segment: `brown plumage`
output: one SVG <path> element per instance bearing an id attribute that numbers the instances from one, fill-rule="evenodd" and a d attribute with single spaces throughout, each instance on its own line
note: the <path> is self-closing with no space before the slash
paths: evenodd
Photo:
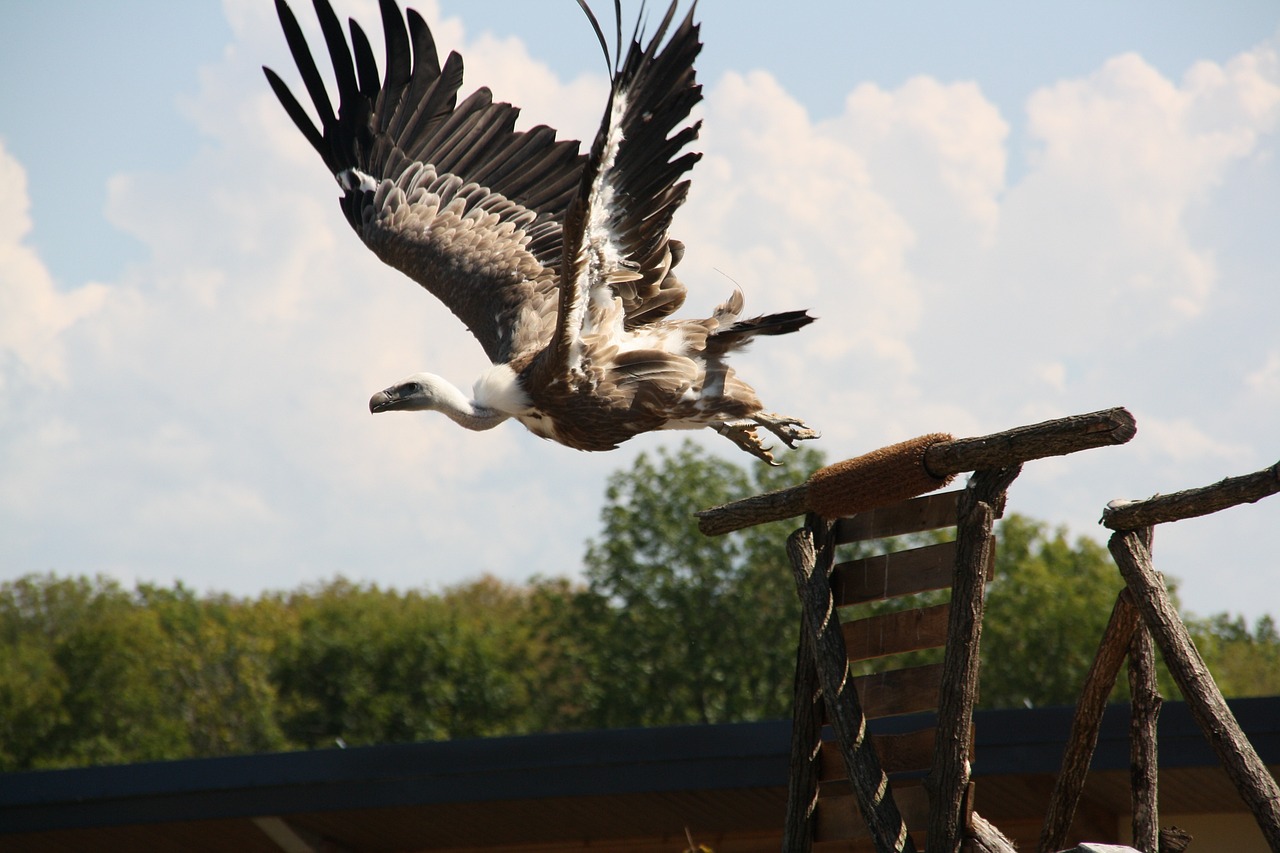
<path id="1" fill-rule="evenodd" d="M 701 155 L 685 150 L 699 131 L 688 115 L 701 96 L 692 65 L 701 47 L 691 11 L 675 26 L 675 1 L 645 46 L 638 28 L 615 70 L 602 124 L 587 156 L 546 126 L 515 132 L 516 107 L 494 101 L 485 87 L 459 102 L 463 60 L 452 52 L 441 65 L 430 29 L 412 8 L 403 16 L 393 0 L 380 0 L 386 50 L 381 78 L 368 38 L 352 19 L 349 42 L 328 0 L 313 0 L 335 75 L 339 102 L 336 113 L 297 21 L 284 0 L 275 0 L 284 33 L 320 122 L 318 127 L 278 75 L 264 68 L 268 81 L 293 121 L 324 160 L 343 189 L 342 210 L 358 235 L 381 259 L 422 284 L 469 327 L 493 364 L 475 383 L 473 400 L 437 375 L 419 373 L 373 396 L 370 410 L 437 409 L 468 428 L 484 430 L 513 417 L 539 435 L 582 450 L 608 450 L 638 433 L 667 428 L 712 427 L 761 459 L 773 460 L 756 431 L 762 426 L 789 444 L 818 435 L 798 420 L 766 413 L 752 389 L 735 375 L 725 359 L 756 336 L 790 333 L 813 321 L 803 310 L 740 320 L 743 298 L 737 291 L 707 319 L 672 319 L 687 293 L 673 272 L 684 247 L 667 235 L 673 214 L 688 194 L 687 172 Z M 581 0 L 607 58 L 610 52 L 598 22 Z"/>

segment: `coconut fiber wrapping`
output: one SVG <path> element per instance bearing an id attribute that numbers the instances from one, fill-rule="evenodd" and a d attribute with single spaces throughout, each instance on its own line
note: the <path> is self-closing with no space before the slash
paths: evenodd
<path id="1" fill-rule="evenodd" d="M 807 482 L 807 504 L 812 511 L 825 518 L 844 517 L 927 493 L 948 484 L 955 475 L 938 478 L 929 473 L 924 464 L 924 454 L 935 443 L 954 439 L 949 433 L 932 433 L 882 448 L 860 456 L 830 465 L 816 471 Z"/>

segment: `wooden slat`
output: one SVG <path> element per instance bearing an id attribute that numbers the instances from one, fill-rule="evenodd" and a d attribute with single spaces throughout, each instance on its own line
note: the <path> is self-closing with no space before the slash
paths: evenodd
<path id="1" fill-rule="evenodd" d="M 936 709 L 937 705 L 942 675 L 942 664 L 931 664 L 904 669 L 852 678 L 866 718 L 871 719 Z"/>
<path id="2" fill-rule="evenodd" d="M 839 607 L 911 594 L 951 588 L 956 546 L 954 541 L 927 546 L 840 563 L 835 566 L 830 580 L 835 606 Z M 994 576 L 994 560 L 995 550 L 993 546 L 986 576 L 988 583 Z"/>
<path id="3" fill-rule="evenodd" d="M 882 769 L 887 773 L 897 773 L 926 770 L 931 766 L 933 758 L 935 727 L 928 727 L 910 732 L 872 735 L 871 740 L 879 756 Z M 836 744 L 829 741 L 823 743 L 819 751 L 819 782 L 826 784 L 847 779 L 846 771 Z"/>
<path id="4" fill-rule="evenodd" d="M 946 641 L 949 603 L 934 606 L 888 613 L 843 623 L 841 627 L 849 661 L 860 661 L 913 651 L 941 647 Z"/>
<path id="5" fill-rule="evenodd" d="M 855 799 L 851 794 L 818 799 L 814 838 L 815 842 L 838 840 L 853 840 L 868 839 L 870 835 L 858 811 Z M 926 828 L 928 819 L 928 801 L 927 794 L 918 782 L 891 786 L 893 796 L 908 830 L 913 831 Z"/>
<path id="6" fill-rule="evenodd" d="M 955 542 L 946 542 L 907 550 L 873 556 L 837 564 L 830 579 L 836 607 L 950 587 L 954 564 Z"/>
<path id="7" fill-rule="evenodd" d="M 859 513 L 855 516 L 838 520 L 835 526 L 835 540 L 837 544 L 842 544 L 938 529 L 956 525 L 956 500 L 960 490 L 929 495 Z"/>

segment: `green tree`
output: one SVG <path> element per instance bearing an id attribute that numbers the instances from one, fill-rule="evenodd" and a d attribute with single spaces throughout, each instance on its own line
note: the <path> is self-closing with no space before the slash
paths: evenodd
<path id="1" fill-rule="evenodd" d="M 581 695 L 570 698 L 566 724 L 602 727 L 708 722 L 784 716 L 788 708 L 799 613 L 783 541 L 794 524 L 778 523 L 719 538 L 704 537 L 697 529 L 694 511 L 803 480 L 822 460 L 813 450 L 786 454 L 782 468 L 754 467 L 750 473 L 687 442 L 673 453 L 661 448 L 654 458 L 642 452 L 631 468 L 609 478 L 600 539 L 590 542 L 585 559 L 586 589 L 560 588 L 560 606 L 552 608 L 554 633 L 565 641 L 574 673 L 568 680 Z"/>
<path id="2" fill-rule="evenodd" d="M 0 629 L 9 647 L 17 651 L 2 671 L 6 682 L 0 694 L 19 719 L 31 720 L 38 711 L 48 713 L 30 728 L 11 732 L 5 747 L 8 769 L 67 766 L 162 758 L 182 753 L 183 734 L 180 721 L 163 714 L 164 687 L 154 668 L 155 651 L 163 646 L 158 621 L 114 581 L 31 576 L 0 586 Z"/>
<path id="3" fill-rule="evenodd" d="M 1251 630 L 1245 617 L 1220 613 L 1205 619 L 1191 618 L 1186 621 L 1194 642 L 1224 695 L 1236 697 L 1280 695 L 1280 637 L 1274 619 L 1268 615 L 1261 616 Z"/>
<path id="4" fill-rule="evenodd" d="M 527 621 L 522 618 L 528 594 L 489 578 L 448 590 L 443 596 L 387 590 L 340 581 L 290 597 L 286 603 L 297 613 L 298 632 L 279 654 L 274 676 L 279 691 L 281 726 L 293 743 L 310 748 L 340 743 L 363 744 L 488 735 L 525 730 L 529 691 Z"/>

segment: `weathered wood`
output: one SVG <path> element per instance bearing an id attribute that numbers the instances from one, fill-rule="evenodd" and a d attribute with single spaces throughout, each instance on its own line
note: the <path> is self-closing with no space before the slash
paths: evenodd
<path id="1" fill-rule="evenodd" d="M 816 837 L 823 842 L 834 841 L 855 841 L 868 839 L 870 832 L 863 822 L 857 819 L 854 807 L 856 798 L 852 794 L 823 797 L 818 806 Z M 913 830 L 923 828 L 927 821 L 929 806 L 927 796 L 918 783 L 892 787 L 893 796 L 907 827 Z"/>
<path id="2" fill-rule="evenodd" d="M 957 543 L 950 541 L 908 550 L 872 556 L 837 564 L 831 576 L 832 593 L 837 607 L 893 598 L 923 592 L 950 588 L 953 578 Z M 994 578 L 995 550 L 991 550 L 985 578 L 988 582 Z"/>
<path id="3" fill-rule="evenodd" d="M 1105 706 L 1129 649 L 1131 639 L 1139 625 L 1140 615 L 1130 601 L 1126 591 L 1122 591 L 1117 597 L 1094 660 L 1087 674 L 1075 712 L 1061 767 L 1050 800 L 1038 845 L 1038 853 L 1052 853 L 1062 849 L 1074 817 L 1097 741 Z"/>
<path id="4" fill-rule="evenodd" d="M 1159 830 L 1159 853 L 1183 853 L 1188 847 L 1193 839 L 1190 833 L 1175 826 Z"/>
<path id="5" fill-rule="evenodd" d="M 865 715 L 869 719 L 928 711 L 937 707 L 940 689 L 944 676 L 942 663 L 919 666 L 862 676 L 850 679 L 860 698 Z"/>
<path id="6" fill-rule="evenodd" d="M 1272 850 L 1280 853 L 1280 788 L 1243 733 L 1192 641 L 1151 561 L 1139 531 L 1116 532 L 1109 541 L 1110 550 L 1156 643 L 1190 710 L 1246 805 L 1252 812 Z"/>
<path id="7" fill-rule="evenodd" d="M 793 690 L 793 717 L 787 810 L 785 814 L 782 853 L 808 853 L 812 848 L 814 829 L 814 812 L 817 802 L 822 766 L 818 750 L 822 747 L 821 730 L 821 691 L 809 632 L 802 624 L 797 648 L 797 656 Z"/>
<path id="8" fill-rule="evenodd" d="M 1067 454 L 1097 447 L 1127 443 L 1136 432 L 1136 424 L 1131 414 L 1122 407 L 1047 421 L 985 436 L 938 442 L 930 446 L 924 455 L 924 466 L 928 473 L 938 479 L 963 472 L 1012 467 L 1034 459 Z M 699 528 L 706 536 L 719 535 L 754 525 L 796 516 L 808 510 L 808 483 L 696 512 Z"/>
<path id="9" fill-rule="evenodd" d="M 928 727 L 909 732 L 872 734 L 871 739 L 883 769 L 888 774 L 925 770 L 931 766 L 936 728 Z M 829 741 L 822 744 L 819 756 L 819 781 L 823 783 L 847 779 L 837 744 Z"/>
<path id="10" fill-rule="evenodd" d="M 948 603 L 926 607 L 886 613 L 843 623 L 842 630 L 850 662 L 860 661 L 913 651 L 941 647 L 946 641 L 947 616 L 950 608 Z"/>
<path id="11" fill-rule="evenodd" d="M 1067 454 L 1103 446 L 1125 444 L 1136 434 L 1136 421 L 1125 408 L 1113 408 L 1108 410 L 1056 419 L 980 437 L 963 439 L 935 444 L 925 453 L 925 468 L 935 476 L 964 472 L 1008 468 L 1036 459 Z"/>
<path id="12" fill-rule="evenodd" d="M 914 853 L 915 849 L 873 747 L 866 737 L 866 718 L 857 692 L 849 682 L 847 658 L 827 580 L 834 549 L 830 536 L 830 524 L 811 515 L 804 527 L 794 532 L 787 540 L 787 549 L 801 602 L 804 626 L 809 634 L 827 717 L 836 736 L 860 812 L 879 853 Z M 819 826 L 824 818 L 822 808 L 819 815 Z"/>
<path id="13" fill-rule="evenodd" d="M 933 766 L 925 780 L 932 806 L 927 838 L 930 853 L 956 853 L 965 827 L 965 794 L 968 789 L 973 709 L 976 703 L 986 569 L 990 559 L 994 521 L 1004 512 L 1005 492 L 1022 468 L 1017 465 L 996 470 L 977 470 L 958 502 L 957 553 L 943 671 L 943 684 L 938 703 L 938 728 Z"/>
<path id="14" fill-rule="evenodd" d="M 939 529 L 954 526 L 956 522 L 956 502 L 961 490 L 953 490 L 910 499 L 859 513 L 854 516 L 837 520 L 833 533 L 837 545 Z"/>
<path id="15" fill-rule="evenodd" d="M 1012 841 L 1005 836 L 991 823 L 976 813 L 972 813 L 970 820 L 970 825 L 967 830 L 961 846 L 962 853 L 1017 853 L 1016 847 Z"/>
<path id="16" fill-rule="evenodd" d="M 1106 527 L 1119 531 L 1140 529 L 1161 523 L 1201 516 L 1244 503 L 1252 503 L 1280 491 L 1280 462 L 1270 467 L 1251 474 L 1225 479 L 1211 485 L 1138 501 L 1114 502 L 1104 509 L 1101 522 Z"/>
<path id="17" fill-rule="evenodd" d="M 1147 853 L 1158 853 L 1159 848 L 1157 720 L 1162 701 L 1157 685 L 1152 638 L 1145 625 L 1139 623 L 1130 642 L 1128 676 L 1131 696 L 1130 737 L 1130 773 L 1132 797 L 1132 846 Z"/>

